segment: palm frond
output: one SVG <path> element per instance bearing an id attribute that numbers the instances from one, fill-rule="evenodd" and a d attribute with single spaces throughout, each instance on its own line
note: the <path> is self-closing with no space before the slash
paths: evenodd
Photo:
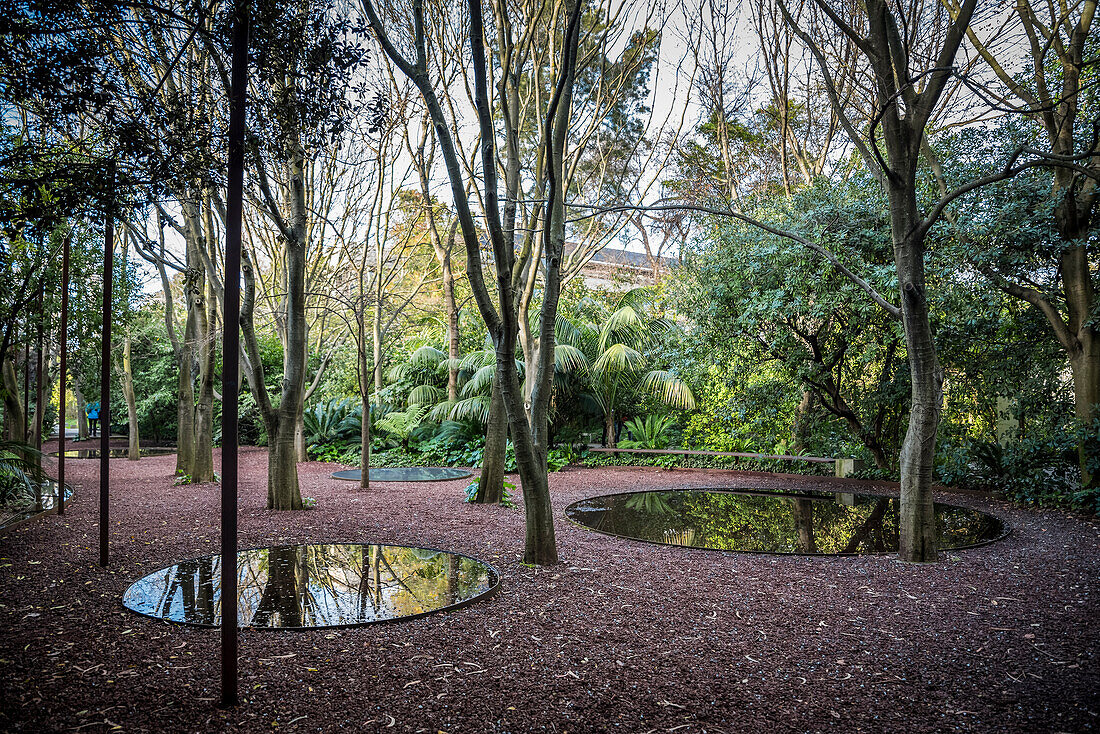
<path id="1" fill-rule="evenodd" d="M 654 370 L 646 374 L 641 383 L 642 389 L 651 392 L 671 407 L 681 409 L 694 409 L 696 404 L 693 394 L 689 386 L 673 373 L 666 370 Z"/>
<path id="2" fill-rule="evenodd" d="M 624 306 L 614 312 L 603 325 L 600 331 L 599 348 L 601 352 L 605 351 L 610 343 L 625 342 L 637 343 L 645 340 L 647 331 L 640 313 L 630 306 Z"/>
<path id="3" fill-rule="evenodd" d="M 559 313 L 556 317 L 555 324 L 555 340 L 560 344 L 568 344 L 580 348 L 584 342 L 584 334 L 576 323 Z"/>
<path id="4" fill-rule="evenodd" d="M 427 419 L 434 423 L 442 423 L 448 419 L 448 415 L 454 403 L 447 401 L 443 401 L 432 406 L 427 415 Z"/>
<path id="5" fill-rule="evenodd" d="M 401 362 L 388 369 L 385 376 L 387 383 L 392 383 L 399 382 L 406 379 L 411 375 L 413 369 L 409 362 Z"/>
<path id="6" fill-rule="evenodd" d="M 476 395 L 488 394 L 496 368 L 494 364 L 483 366 L 474 373 L 462 388 L 461 393 L 462 397 L 472 397 Z"/>
<path id="7" fill-rule="evenodd" d="M 453 421 L 477 421 L 483 424 L 488 421 L 490 402 L 490 397 L 486 395 L 476 395 L 450 404 L 450 411 L 447 417 Z"/>
<path id="8" fill-rule="evenodd" d="M 442 389 L 433 385 L 418 385 L 411 390 L 407 399 L 407 404 L 409 407 L 425 405 L 433 405 L 445 399 L 445 391 Z"/>
<path id="9" fill-rule="evenodd" d="M 409 364 L 417 367 L 437 369 L 443 361 L 447 359 L 448 355 L 444 352 L 430 345 L 424 345 L 413 352 L 409 359 Z"/>
<path id="10" fill-rule="evenodd" d="M 613 372 L 634 371 L 640 370 L 644 364 L 644 357 L 640 352 L 622 343 L 615 343 L 607 347 L 592 366 L 592 371 L 599 374 L 609 374 Z"/>
<path id="11" fill-rule="evenodd" d="M 460 363 L 461 370 L 469 372 L 474 372 L 488 365 L 494 365 L 496 360 L 495 353 L 491 348 L 487 350 L 480 350 L 470 353 L 463 358 Z"/>
<path id="12" fill-rule="evenodd" d="M 617 304 L 618 308 L 628 307 L 633 309 L 638 312 L 642 312 L 652 307 L 656 297 L 656 289 L 651 286 L 640 286 L 622 293 Z"/>
<path id="13" fill-rule="evenodd" d="M 556 374 L 567 373 L 578 373 L 583 374 L 587 372 L 589 367 L 588 359 L 580 349 L 572 344 L 564 343 L 555 344 L 554 353 L 554 366 Z"/>

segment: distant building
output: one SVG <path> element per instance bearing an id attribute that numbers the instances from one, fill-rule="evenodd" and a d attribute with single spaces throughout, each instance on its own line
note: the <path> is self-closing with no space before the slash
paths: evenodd
<path id="1" fill-rule="evenodd" d="M 657 257 L 654 262 L 644 253 L 606 246 L 594 254 L 580 269 L 578 275 L 584 279 L 585 285 L 591 288 L 612 289 L 618 290 L 642 286 L 655 285 L 658 275 L 666 273 L 679 262 L 673 257 Z M 574 250 L 575 246 L 567 242 L 566 247 L 567 253 Z"/>

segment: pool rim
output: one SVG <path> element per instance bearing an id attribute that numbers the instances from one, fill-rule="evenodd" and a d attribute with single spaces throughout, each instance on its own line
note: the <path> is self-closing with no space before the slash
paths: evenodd
<path id="1" fill-rule="evenodd" d="M 707 492 L 727 494 L 744 494 L 760 496 L 777 495 L 810 499 L 824 499 L 810 492 L 825 492 L 829 490 L 814 490 L 792 491 L 763 489 L 745 489 L 725 487 L 712 488 L 692 487 L 675 487 L 677 488 L 624 491 L 598 495 L 573 501 L 561 511 L 571 524 L 589 531 L 610 537 L 650 545 L 689 550 L 734 554 L 804 557 L 809 558 L 833 558 L 880 557 L 896 556 L 898 551 L 876 551 L 860 553 L 817 553 L 727 549 L 688 545 L 681 545 L 617 534 L 597 529 L 574 520 L 567 512 L 579 503 L 607 497 L 641 494 L 651 492 Z M 1014 532 L 1013 526 L 998 514 L 951 503 L 937 503 L 933 498 L 933 503 L 979 512 L 995 519 L 1001 523 L 1003 532 L 996 537 L 971 544 L 936 549 L 939 554 L 978 548 L 1006 539 Z M 900 500 L 899 496 L 862 491 L 841 493 Z"/>
<path id="2" fill-rule="evenodd" d="M 414 614 L 354 623 L 290 627 L 254 627 L 250 625 L 237 625 L 240 631 L 272 632 L 303 632 L 333 629 L 346 629 L 411 620 L 443 612 L 463 609 L 479 601 L 492 599 L 500 593 L 502 585 L 502 575 L 495 566 L 471 555 L 433 547 L 407 545 L 402 543 L 367 543 L 360 541 L 329 541 L 328 542 L 288 543 L 284 545 L 378 545 L 453 554 L 479 563 L 489 570 L 492 582 L 486 591 L 455 604 Z M 221 556 L 221 553 L 212 553 L 182 559 L 160 567 L 127 584 L 118 601 L 124 610 L 139 617 L 176 626 L 205 629 L 221 629 L 221 624 L 211 624 L 181 621 L 141 612 L 126 605 L 123 600 L 130 588 L 139 581 L 173 566 L 209 557 Z M 268 544 L 237 549 L 238 554 L 274 547 Z"/>

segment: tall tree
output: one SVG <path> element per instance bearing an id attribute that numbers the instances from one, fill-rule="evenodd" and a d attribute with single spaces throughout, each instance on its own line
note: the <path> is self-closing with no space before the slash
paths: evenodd
<path id="1" fill-rule="evenodd" d="M 350 118 L 356 71 L 363 59 L 363 51 L 349 40 L 347 18 L 342 10 L 326 0 L 288 5 L 274 2 L 259 9 L 254 38 L 263 40 L 253 87 L 255 124 L 250 139 L 255 182 L 265 206 L 264 213 L 280 235 L 282 272 L 278 319 L 284 323 L 283 374 L 277 403 L 268 392 L 256 331 L 257 261 L 255 250 L 242 255 L 241 327 L 245 354 L 244 369 L 269 437 L 268 502 L 269 509 L 302 509 L 297 470 L 298 435 L 306 393 L 307 339 L 306 286 L 313 217 L 307 197 L 309 162 L 338 138 Z"/>
<path id="2" fill-rule="evenodd" d="M 563 155 L 568 135 L 582 8 L 578 2 L 549 8 L 547 18 L 523 18 L 522 28 L 531 28 L 533 23 L 567 23 L 552 99 L 545 116 L 542 143 L 545 147 L 546 209 L 539 233 L 543 256 L 543 302 L 539 320 L 542 339 L 538 359 L 527 367 L 536 374 L 529 412 L 524 403 L 524 393 L 514 359 L 519 333 L 514 275 L 515 193 L 510 187 L 502 214 L 497 166 L 497 134 L 490 108 L 483 8 L 478 1 L 468 3 L 468 36 L 471 49 L 483 186 L 479 190 L 485 227 L 492 250 L 492 265 L 497 285 L 494 304 L 482 270 L 482 248 L 466 188 L 466 182 L 453 137 L 429 71 L 423 0 L 414 0 L 413 60 L 408 58 L 394 44 L 372 1 L 362 0 L 372 30 L 389 58 L 418 87 L 429 113 L 445 163 L 467 253 L 467 271 L 474 298 L 497 351 L 498 375 L 521 478 L 527 526 L 524 561 L 544 565 L 558 562 L 546 466 L 549 403 L 553 365 L 553 340 L 565 239 L 565 190 L 563 184 Z M 505 117 L 506 166 L 520 166 L 515 154 L 519 133 Z M 492 8 L 498 27 L 512 28 L 508 8 L 498 5 Z M 501 73 L 514 79 L 524 59 L 509 59 Z"/>
<path id="3" fill-rule="evenodd" d="M 1064 164 L 1050 167 L 1050 212 L 1061 243 L 1042 266 L 1058 273 L 1052 288 L 1042 288 L 995 262 L 981 261 L 978 268 L 996 287 L 1033 307 L 1049 324 L 1052 335 L 1067 355 L 1073 377 L 1075 416 L 1085 427 L 1100 418 L 1100 326 L 1095 315 L 1100 293 L 1100 273 L 1095 266 L 1100 255 L 1095 237 L 1097 197 L 1100 193 L 1100 144 L 1096 132 L 1096 72 L 1089 67 L 1098 47 L 1093 32 L 1097 0 L 1086 0 L 1068 5 L 1021 2 L 1014 3 L 1009 21 L 992 29 L 968 27 L 967 39 L 988 66 L 993 78 L 988 86 L 1002 108 L 1027 117 L 1041 132 L 1041 139 L 1034 142 L 1052 160 Z M 1083 440 L 1079 446 L 1083 484 L 1096 487 L 1100 480 L 1090 468 L 1096 443 Z M 1025 70 L 1015 73 L 1012 67 L 1022 50 L 1028 55 Z M 956 19 L 964 10 L 953 0 L 941 0 Z"/>

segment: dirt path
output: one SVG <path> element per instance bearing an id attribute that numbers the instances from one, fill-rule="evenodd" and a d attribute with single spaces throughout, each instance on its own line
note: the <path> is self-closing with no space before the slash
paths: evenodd
<path id="1" fill-rule="evenodd" d="M 0 731 L 258 731 L 559 732 L 906 731 L 1078 731 L 1100 727 L 1098 589 L 1100 585 L 1100 526 L 1059 513 L 1032 511 L 962 493 L 941 498 L 993 512 L 1014 526 L 1011 537 L 985 547 L 953 553 L 939 564 L 913 567 L 882 557 L 842 558 L 775 557 L 668 548 L 607 537 L 569 524 L 561 511 L 572 501 L 597 494 L 643 488 L 702 486 L 836 487 L 833 480 L 731 472 L 612 468 L 565 470 L 551 479 L 562 564 L 547 570 L 520 565 L 523 511 L 463 504 L 461 481 L 420 484 L 379 484 L 367 494 L 329 477 L 333 464 L 301 464 L 302 493 L 317 499 L 316 509 L 294 514 L 265 511 L 266 452 L 252 448 L 242 453 L 241 548 L 277 542 L 387 542 L 452 549 L 491 562 L 503 573 L 503 592 L 466 609 L 401 623 L 335 631 L 245 632 L 241 644 L 241 705 L 230 712 L 217 708 L 219 661 L 216 631 L 170 626 L 123 611 L 120 598 L 130 581 L 178 560 L 218 551 L 218 485 L 172 487 L 173 456 L 112 461 L 112 566 L 97 568 L 97 461 L 69 461 L 66 473 L 78 492 L 67 517 L 50 516 L 0 537 Z M 887 485 L 847 484 L 889 492 Z"/>

